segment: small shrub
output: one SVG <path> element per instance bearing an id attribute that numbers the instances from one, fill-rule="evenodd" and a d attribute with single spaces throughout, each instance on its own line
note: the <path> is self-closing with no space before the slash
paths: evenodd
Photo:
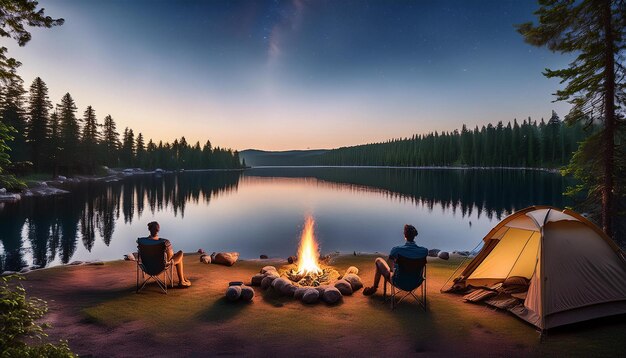
<path id="1" fill-rule="evenodd" d="M 37 323 L 37 320 L 43 317 L 47 311 L 47 303 L 39 298 L 27 298 L 25 290 L 21 284 L 13 282 L 23 278 L 20 276 L 14 275 L 10 276 L 0 277 L 0 357 L 77 357 L 72 353 L 66 341 L 61 341 L 56 344 L 42 342 L 47 335 L 43 330 L 50 325 Z"/>

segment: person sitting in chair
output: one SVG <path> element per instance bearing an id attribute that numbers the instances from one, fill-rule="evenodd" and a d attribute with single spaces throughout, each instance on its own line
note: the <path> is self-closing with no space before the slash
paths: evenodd
<path id="1" fill-rule="evenodd" d="M 395 261 L 400 256 L 410 259 L 415 259 L 426 258 L 428 254 L 428 249 L 417 245 L 414 241 L 418 233 L 415 227 L 408 224 L 404 226 L 404 235 L 406 242 L 404 245 L 393 247 L 388 258 L 394 263 L 394 269 L 392 272 L 386 261 L 380 257 L 375 260 L 376 270 L 373 287 L 367 287 L 363 290 L 363 294 L 367 296 L 373 295 L 377 290 L 382 275 L 388 281 L 397 286 L 405 286 L 404 283 L 409 280 L 408 284 L 416 279 L 411 273 L 402 273 Z"/>
<path id="2" fill-rule="evenodd" d="M 160 229 L 160 225 L 155 221 L 148 223 L 148 229 L 150 233 L 148 237 L 136 239 L 138 244 L 147 245 L 151 245 L 164 242 L 166 249 L 167 259 L 172 261 L 176 268 L 177 275 L 179 280 L 178 287 L 187 287 L 191 286 L 191 282 L 184 276 L 183 263 L 183 252 L 179 250 L 178 252 L 174 253 L 172 247 L 171 243 L 167 239 L 159 238 L 158 233 Z"/>

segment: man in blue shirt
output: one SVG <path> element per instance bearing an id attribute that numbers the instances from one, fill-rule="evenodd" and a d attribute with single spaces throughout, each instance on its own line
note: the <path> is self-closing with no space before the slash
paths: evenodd
<path id="1" fill-rule="evenodd" d="M 393 247 L 388 258 L 394 263 L 394 269 L 392 272 L 386 261 L 380 257 L 375 260 L 376 270 L 373 287 L 367 287 L 363 290 L 363 294 L 367 296 L 373 295 L 377 289 L 382 275 L 386 280 L 391 281 L 393 285 L 401 288 L 413 285 L 418 281 L 421 283 L 422 277 L 421 273 L 413 273 L 401 272 L 396 261 L 399 255 L 409 259 L 415 259 L 426 258 L 428 254 L 428 249 L 417 245 L 414 241 L 418 233 L 415 227 L 411 225 L 404 225 L 404 234 L 406 242 L 404 245 Z"/>

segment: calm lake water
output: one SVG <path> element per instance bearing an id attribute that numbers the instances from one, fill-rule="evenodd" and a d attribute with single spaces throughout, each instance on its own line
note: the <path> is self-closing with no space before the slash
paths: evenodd
<path id="1" fill-rule="evenodd" d="M 312 214 L 316 222 L 316 236 L 323 252 L 388 252 L 390 248 L 403 242 L 402 228 L 405 223 L 415 224 L 419 232 L 417 240 L 423 246 L 448 250 L 470 250 L 503 217 L 515 210 L 541 204 L 562 207 L 567 204 L 562 194 L 567 184 L 559 175 L 536 171 L 514 170 L 468 170 L 365 168 L 258 168 L 244 171 L 186 172 L 159 177 L 148 175 L 134 176 L 112 183 L 92 182 L 67 185 L 72 194 L 42 198 L 24 198 L 21 202 L 0 204 L 0 270 L 16 270 L 29 265 L 50 266 L 78 260 L 114 260 L 136 250 L 135 238 L 147 235 L 146 223 L 155 220 L 161 223 L 161 236 L 172 241 L 174 248 L 189 252 L 202 248 L 208 251 L 239 251 L 243 258 L 257 258 L 261 254 L 277 257 L 286 257 L 296 252 L 305 215 Z"/>

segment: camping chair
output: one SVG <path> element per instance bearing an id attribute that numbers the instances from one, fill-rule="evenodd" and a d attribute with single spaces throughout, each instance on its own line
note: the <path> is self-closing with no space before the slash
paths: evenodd
<path id="1" fill-rule="evenodd" d="M 416 280 L 412 286 L 399 288 L 392 283 L 392 282 L 385 279 L 383 296 L 387 299 L 387 284 L 389 283 L 391 287 L 390 302 L 391 300 L 391 308 L 394 310 L 396 303 L 399 303 L 408 296 L 412 296 L 416 301 L 425 311 L 427 310 L 426 287 L 426 258 L 414 259 L 410 259 L 399 255 L 396 262 L 403 273 L 415 273 L 417 278 L 419 278 L 421 274 L 422 281 Z M 421 291 L 421 299 L 416 292 L 419 288 Z M 401 296 L 399 300 L 396 302 L 396 296 Z"/>
<path id="2" fill-rule="evenodd" d="M 173 265 L 172 261 L 167 259 L 166 243 L 158 243 L 160 244 L 148 245 L 138 244 L 137 276 L 136 289 L 137 293 L 146 286 L 147 283 L 152 279 L 156 282 L 163 292 L 167 295 L 167 282 L 169 277 L 169 279 L 173 288 Z M 163 273 L 163 280 L 159 277 Z M 141 276 L 141 285 L 140 282 L 140 274 Z"/>

